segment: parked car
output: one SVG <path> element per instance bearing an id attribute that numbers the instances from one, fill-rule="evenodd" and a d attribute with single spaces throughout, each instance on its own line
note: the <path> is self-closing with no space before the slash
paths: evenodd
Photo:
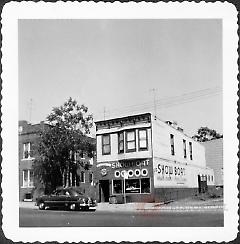
<path id="1" fill-rule="evenodd" d="M 62 208 L 70 210 L 84 210 L 93 209 L 97 206 L 97 202 L 93 198 L 89 197 L 81 192 L 71 188 L 62 188 L 55 190 L 52 194 L 48 195 L 44 195 L 37 198 L 36 201 L 36 205 L 40 208 L 38 209 L 43 210 L 47 208 Z"/>

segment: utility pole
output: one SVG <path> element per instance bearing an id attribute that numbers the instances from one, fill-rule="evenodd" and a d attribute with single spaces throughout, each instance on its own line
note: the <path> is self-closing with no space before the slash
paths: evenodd
<path id="1" fill-rule="evenodd" d="M 154 88 L 149 90 L 151 91 L 149 92 L 153 92 L 153 97 L 154 111 L 154 115 L 156 119 L 156 90 L 158 90 Z"/>

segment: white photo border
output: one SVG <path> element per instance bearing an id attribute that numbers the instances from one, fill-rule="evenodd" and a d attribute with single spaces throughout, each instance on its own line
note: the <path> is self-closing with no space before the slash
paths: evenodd
<path id="1" fill-rule="evenodd" d="M 75 2 L 59 2 L 53 3 L 37 2 L 10 2 L 5 5 L 2 12 L 2 84 L 2 147 L 2 189 L 3 203 L 2 207 L 3 221 L 2 226 L 5 236 L 13 241 L 34 242 L 34 241 L 83 242 L 127 241 L 131 242 L 138 241 L 163 241 L 175 242 L 216 241 L 216 242 L 233 240 L 237 237 L 238 229 L 238 191 L 237 187 L 238 179 L 237 169 L 238 159 L 237 117 L 238 85 L 237 77 L 238 71 L 237 58 L 238 39 L 237 10 L 233 4 L 220 2 L 210 3 L 203 2 L 199 3 L 186 2 L 148 3 L 143 2 L 139 3 L 123 3 L 117 2 L 113 3 Z M 224 202 L 225 206 L 224 217 L 224 227 L 146 227 L 116 227 L 112 228 L 102 227 L 83 227 L 39 228 L 27 228 L 19 227 L 18 168 L 18 19 L 153 19 L 158 19 L 222 19 L 223 27 L 223 122 L 224 164 Z"/>

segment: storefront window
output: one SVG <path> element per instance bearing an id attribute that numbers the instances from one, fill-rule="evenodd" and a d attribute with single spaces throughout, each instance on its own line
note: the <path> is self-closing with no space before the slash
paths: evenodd
<path id="1" fill-rule="evenodd" d="M 122 180 L 113 180 L 113 194 L 119 194 L 123 193 Z"/>
<path id="2" fill-rule="evenodd" d="M 140 193 L 140 180 L 138 179 L 133 179 L 129 180 L 126 180 L 125 183 L 125 192 L 128 193 Z"/>
<path id="3" fill-rule="evenodd" d="M 143 178 L 145 179 L 141 179 L 141 193 L 150 193 L 150 178 Z"/>

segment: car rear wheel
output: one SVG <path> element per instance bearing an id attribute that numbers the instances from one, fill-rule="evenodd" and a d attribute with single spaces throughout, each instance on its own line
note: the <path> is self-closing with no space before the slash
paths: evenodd
<path id="1" fill-rule="evenodd" d="M 44 202 L 41 202 L 39 205 L 39 209 L 42 210 L 46 209 L 45 208 L 45 206 Z"/>

